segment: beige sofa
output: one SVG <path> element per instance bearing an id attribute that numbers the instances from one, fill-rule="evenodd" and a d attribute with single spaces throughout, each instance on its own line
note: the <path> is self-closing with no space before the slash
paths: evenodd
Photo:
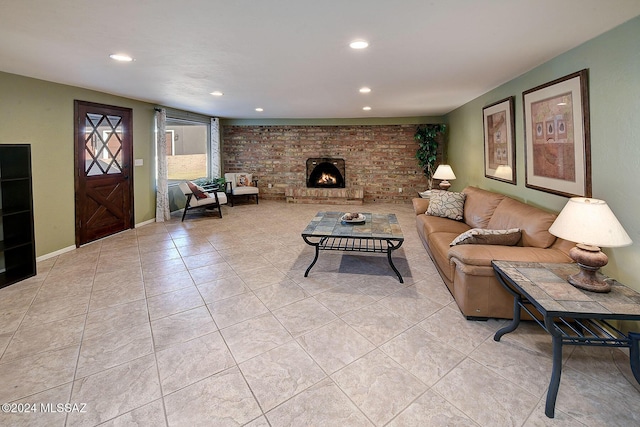
<path id="1" fill-rule="evenodd" d="M 554 221 L 556 215 L 515 200 L 504 195 L 468 186 L 463 191 L 466 195 L 464 206 L 464 219 L 460 221 L 425 214 L 429 204 L 429 199 L 413 198 L 418 233 L 424 246 L 429 254 L 463 314 L 469 319 L 478 318 L 513 318 L 513 298 L 500 284 L 495 277 L 491 264 L 491 260 L 529 261 L 536 262 L 572 262 L 568 255 L 569 250 L 575 244 L 555 237 L 547 231 Z M 519 228 L 522 234 L 516 246 L 508 246 L 477 244 L 449 245 L 460 234 L 473 228 L 500 230 Z"/>

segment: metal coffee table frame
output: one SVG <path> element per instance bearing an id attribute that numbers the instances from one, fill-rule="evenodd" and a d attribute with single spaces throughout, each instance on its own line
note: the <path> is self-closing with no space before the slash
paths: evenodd
<path id="1" fill-rule="evenodd" d="M 521 309 L 525 311 L 547 332 L 552 336 L 553 352 L 552 373 L 546 400 L 545 415 L 550 418 L 554 417 L 556 400 L 560 383 L 562 364 L 562 345 L 573 345 L 629 348 L 631 370 L 636 380 L 640 384 L 640 333 L 630 332 L 626 335 L 606 320 L 640 320 L 640 294 L 613 280 L 611 295 L 595 294 L 584 291 L 588 295 L 592 295 L 595 300 L 610 301 L 615 306 L 615 299 L 628 303 L 627 310 L 631 307 L 631 312 L 619 312 L 606 310 L 606 303 L 599 307 L 599 302 L 581 310 L 577 303 L 574 310 L 567 310 L 562 307 L 562 303 L 569 305 L 572 301 L 559 301 L 552 298 L 545 299 L 543 304 L 537 300 L 549 295 L 542 293 L 535 282 L 519 273 L 518 269 L 548 269 L 551 274 L 555 267 L 562 277 L 568 272 L 575 273 L 578 267 L 573 264 L 554 264 L 493 261 L 492 263 L 497 279 L 514 298 L 514 313 L 512 322 L 496 332 L 494 340 L 499 342 L 502 336 L 515 330 L 519 326 Z M 538 299 L 531 297 L 530 293 L 535 293 Z M 531 311 L 532 305 L 538 313 Z M 572 286 L 566 281 L 566 286 Z M 538 320 L 541 315 L 544 320 Z"/>
<path id="2" fill-rule="evenodd" d="M 389 265 L 397 276 L 400 283 L 404 283 L 403 278 L 393 262 L 391 253 L 402 246 L 404 239 L 394 214 L 378 214 L 364 213 L 365 219 L 364 224 L 343 224 L 340 220 L 343 212 L 319 212 L 303 232 L 302 237 L 306 244 L 315 247 L 315 257 L 304 273 L 304 277 L 308 277 L 310 271 L 317 261 L 320 251 L 333 251 L 379 253 L 386 253 Z"/>

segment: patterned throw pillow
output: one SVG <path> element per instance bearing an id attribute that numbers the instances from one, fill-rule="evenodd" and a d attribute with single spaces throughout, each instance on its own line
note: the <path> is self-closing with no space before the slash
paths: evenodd
<path id="1" fill-rule="evenodd" d="M 448 218 L 456 220 L 463 220 L 464 204 L 466 197 L 466 193 L 459 193 L 440 190 L 432 190 L 430 201 L 426 213 L 428 215 Z"/>
<path id="2" fill-rule="evenodd" d="M 456 237 L 449 245 L 452 246 L 463 244 L 479 244 L 492 245 L 513 246 L 517 244 L 521 237 L 521 230 L 518 228 L 503 230 L 495 230 L 474 228 L 463 233 Z"/>
<path id="3" fill-rule="evenodd" d="M 237 174 L 236 186 L 239 187 L 251 186 L 251 181 L 248 174 Z"/>
<path id="4" fill-rule="evenodd" d="M 187 180 L 187 184 L 192 192 L 196 199 L 200 200 L 208 197 L 207 194 L 202 191 L 193 183 Z"/>

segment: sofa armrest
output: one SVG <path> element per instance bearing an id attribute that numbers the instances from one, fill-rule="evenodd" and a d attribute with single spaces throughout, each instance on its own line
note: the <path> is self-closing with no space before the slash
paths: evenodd
<path id="1" fill-rule="evenodd" d="M 568 255 L 559 249 L 551 248 L 522 247 L 518 246 L 482 245 L 457 245 L 450 248 L 448 252 L 448 256 L 450 261 L 454 259 L 468 265 L 483 266 L 491 266 L 491 261 L 496 260 L 515 261 L 534 262 L 557 263 L 568 263 L 572 262 Z"/>
<path id="2" fill-rule="evenodd" d="M 416 215 L 423 214 L 425 213 L 428 207 L 429 203 L 429 199 L 421 198 L 413 198 L 412 201 L 414 209 Z"/>

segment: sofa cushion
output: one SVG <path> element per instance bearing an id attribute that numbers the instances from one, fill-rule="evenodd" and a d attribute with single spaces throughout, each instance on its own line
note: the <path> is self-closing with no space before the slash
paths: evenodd
<path id="1" fill-rule="evenodd" d="M 435 232 L 450 232 L 455 234 L 456 236 L 470 229 L 469 226 L 460 221 L 453 221 L 450 219 L 422 214 L 417 217 L 418 224 L 422 226 L 425 231 L 424 235 L 427 236 Z"/>
<path id="2" fill-rule="evenodd" d="M 436 216 L 460 221 L 463 219 L 466 194 L 439 190 L 433 190 L 426 213 L 428 215 Z"/>
<path id="3" fill-rule="evenodd" d="M 434 262 L 437 263 L 440 269 L 448 281 L 453 281 L 454 265 L 449 262 L 449 243 L 456 237 L 456 233 L 442 232 L 438 232 L 430 235 L 429 238 L 429 245 Z"/>
<path id="4" fill-rule="evenodd" d="M 560 250 L 551 248 L 547 249 L 532 247 L 489 245 L 457 245 L 450 248 L 448 252 L 448 259 L 454 258 L 463 263 L 469 266 L 486 266 L 491 267 L 491 261 L 496 260 L 523 261 L 527 262 L 558 263 L 568 263 L 572 262 L 571 258 L 565 253 Z"/>
<path id="5" fill-rule="evenodd" d="M 499 230 L 474 228 L 467 231 L 457 236 L 449 245 L 453 246 L 461 244 L 476 244 L 497 245 L 512 246 L 517 244 L 521 237 L 520 229 L 515 228 L 506 230 Z"/>
<path id="6" fill-rule="evenodd" d="M 507 197 L 505 197 L 496 208 L 487 228 L 494 229 L 502 229 L 519 228 L 522 233 L 521 245 L 542 248 L 547 248 L 551 246 L 556 239 L 548 230 L 555 220 L 556 215 Z"/>
<path id="7" fill-rule="evenodd" d="M 466 187 L 463 191 L 466 195 L 464 210 L 464 221 L 472 228 L 479 228 L 486 229 L 493 214 L 496 208 L 506 196 L 501 194 L 491 192 L 474 187 Z"/>

